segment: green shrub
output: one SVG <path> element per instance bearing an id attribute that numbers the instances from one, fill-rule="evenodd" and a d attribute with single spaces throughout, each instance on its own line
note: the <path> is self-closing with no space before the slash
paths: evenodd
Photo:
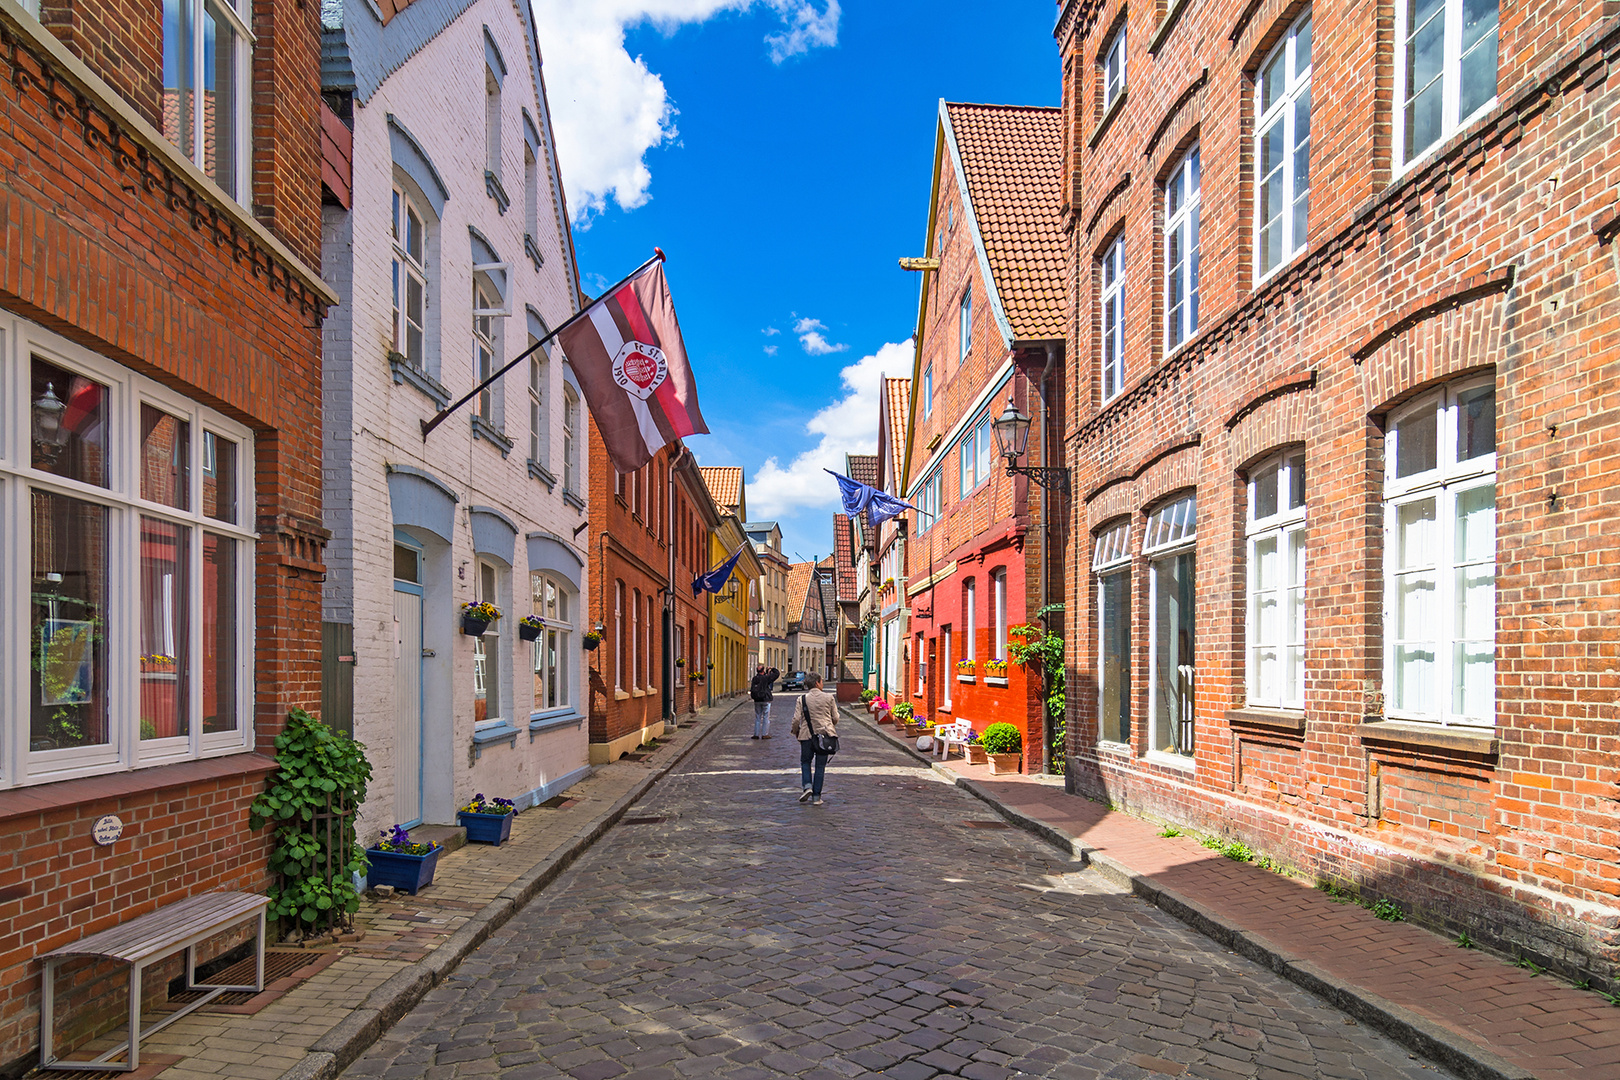
<path id="1" fill-rule="evenodd" d="M 1014 725 L 1002 722 L 989 725 L 980 735 L 980 743 L 988 753 L 994 754 L 1005 753 L 1019 753 L 1022 748 L 1022 735 Z"/>
<path id="2" fill-rule="evenodd" d="M 1404 921 L 1406 917 L 1404 912 L 1395 902 L 1385 898 L 1377 901 L 1371 908 L 1371 912 L 1375 917 L 1385 921 L 1397 922 Z"/>
<path id="3" fill-rule="evenodd" d="M 1166 825 L 1158 835 L 1164 838 L 1173 838 L 1181 835 L 1181 829 L 1172 825 Z"/>
<path id="4" fill-rule="evenodd" d="M 1222 854 L 1235 861 L 1248 862 L 1254 858 L 1254 852 L 1249 846 L 1238 841 L 1228 841 L 1221 849 Z"/>
<path id="5" fill-rule="evenodd" d="M 892 713 L 894 718 L 898 721 L 903 722 L 908 721 L 912 718 L 914 711 L 913 703 L 902 701 L 894 706 Z"/>
<path id="6" fill-rule="evenodd" d="M 863 704 L 870 702 L 878 696 L 878 692 L 873 689 L 862 690 L 860 699 Z"/>

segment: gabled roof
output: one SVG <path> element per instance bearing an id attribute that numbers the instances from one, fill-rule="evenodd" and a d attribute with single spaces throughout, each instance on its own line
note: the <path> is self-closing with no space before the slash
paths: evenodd
<path id="1" fill-rule="evenodd" d="M 992 296 L 992 304 L 1003 312 L 1003 333 L 1014 340 L 1061 339 L 1065 333 L 1063 261 L 1066 248 L 1059 220 L 1061 205 L 1061 108 L 945 103 L 949 140 L 959 183 L 965 187 L 966 214 Z"/>
<path id="2" fill-rule="evenodd" d="M 836 575 L 835 560 L 833 556 L 828 556 L 817 564 L 817 580 L 819 584 L 824 618 L 829 625 L 830 631 L 836 628 L 838 601 L 835 579 Z"/>
<path id="3" fill-rule="evenodd" d="M 815 564 L 810 562 L 791 563 L 788 573 L 786 589 L 790 604 L 797 605 L 797 609 L 789 608 L 789 620 L 802 622 L 805 610 L 813 598 L 819 609 L 820 604 L 819 597 L 812 590 L 815 578 Z"/>
<path id="4" fill-rule="evenodd" d="M 744 479 L 744 471 L 742 467 L 700 467 L 700 472 L 714 500 L 722 509 L 736 514 L 739 518 L 743 517 Z"/>
<path id="5" fill-rule="evenodd" d="M 846 462 L 849 477 L 861 483 L 870 485 L 875 483 L 877 471 L 877 454 L 846 454 Z"/>
<path id="6" fill-rule="evenodd" d="M 878 462 L 875 486 L 892 494 L 901 495 L 905 479 L 899 476 L 904 450 L 910 386 L 910 380 L 905 378 L 885 378 L 880 400 Z"/>
<path id="7" fill-rule="evenodd" d="M 839 600 L 853 601 L 856 597 L 856 587 L 853 546 L 852 524 L 849 516 L 842 514 L 834 514 L 834 554 L 836 570 L 837 595 Z"/>

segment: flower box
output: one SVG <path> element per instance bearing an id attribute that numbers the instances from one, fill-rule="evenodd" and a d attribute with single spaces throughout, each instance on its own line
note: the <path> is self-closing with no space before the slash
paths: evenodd
<path id="1" fill-rule="evenodd" d="M 985 673 L 987 677 L 1006 678 L 1008 674 L 1008 663 L 1005 661 L 987 661 L 985 664 Z"/>
<path id="2" fill-rule="evenodd" d="M 600 645 L 602 640 L 601 636 L 594 633 L 588 633 L 582 636 L 581 643 L 583 648 L 587 651 L 595 651 Z"/>
<path id="3" fill-rule="evenodd" d="M 1021 752 L 988 754 L 991 768 L 993 774 L 1015 774 L 1021 772 Z"/>
<path id="4" fill-rule="evenodd" d="M 969 743 L 965 748 L 967 763 L 974 765 L 988 764 L 988 755 L 983 747 L 975 743 Z"/>
<path id="5" fill-rule="evenodd" d="M 519 621 L 518 628 L 520 640 L 525 641 L 534 641 L 539 638 L 544 628 L 544 624 L 536 618 L 532 623 L 529 616 Z"/>
<path id="6" fill-rule="evenodd" d="M 976 661 L 968 660 L 957 661 L 956 668 L 958 673 L 970 675 L 974 674 L 976 669 Z"/>
<path id="7" fill-rule="evenodd" d="M 464 636 L 482 636 L 487 630 L 491 620 L 482 619 L 464 614 L 461 618 L 461 631 Z"/>
<path id="8" fill-rule="evenodd" d="M 413 895 L 421 888 L 432 883 L 436 865 L 443 848 L 436 847 L 426 854 L 416 855 L 371 848 L 366 851 L 368 866 L 367 881 L 369 886 L 387 885 Z"/>
<path id="9" fill-rule="evenodd" d="M 458 812 L 458 823 L 465 829 L 468 842 L 491 844 L 498 846 L 510 837 L 514 813 L 479 813 L 462 810 Z"/>

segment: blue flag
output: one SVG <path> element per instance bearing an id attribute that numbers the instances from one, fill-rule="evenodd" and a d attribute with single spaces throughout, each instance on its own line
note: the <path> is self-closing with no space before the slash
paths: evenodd
<path id="1" fill-rule="evenodd" d="M 744 549 L 740 548 L 725 562 L 716 568 L 695 578 L 692 583 L 694 598 L 705 591 L 718 594 L 729 579 Z"/>
<path id="2" fill-rule="evenodd" d="M 886 520 L 896 517 L 905 509 L 918 509 L 911 504 L 890 495 L 874 487 L 833 472 L 829 469 L 824 469 L 838 481 L 841 491 L 844 512 L 852 517 L 864 511 L 868 512 L 871 523 L 875 526 Z"/>

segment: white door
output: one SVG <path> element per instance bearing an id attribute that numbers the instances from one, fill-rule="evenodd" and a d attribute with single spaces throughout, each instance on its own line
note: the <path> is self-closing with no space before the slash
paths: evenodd
<path id="1" fill-rule="evenodd" d="M 396 587 L 394 613 L 396 641 L 395 682 L 396 721 L 395 740 L 395 818 L 399 823 L 408 827 L 421 822 L 422 816 L 422 624 L 423 596 L 413 587 Z"/>

